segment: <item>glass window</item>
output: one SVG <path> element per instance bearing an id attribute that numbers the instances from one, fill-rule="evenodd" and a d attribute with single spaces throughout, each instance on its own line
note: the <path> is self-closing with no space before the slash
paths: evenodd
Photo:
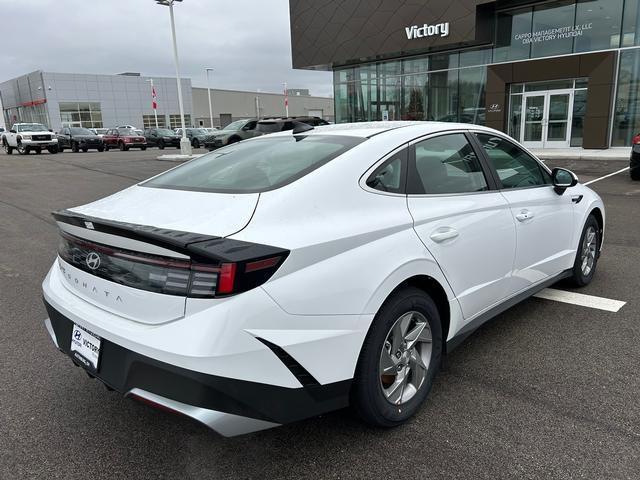
<path id="1" fill-rule="evenodd" d="M 514 60 L 527 59 L 530 55 L 532 24 L 533 13 L 532 8 L 527 8 L 515 10 L 498 12 L 496 22 L 496 36 L 494 54 L 494 62 L 502 62 Z"/>
<path id="2" fill-rule="evenodd" d="M 92 102 L 93 103 L 81 102 L 59 102 L 60 117 L 63 125 L 71 126 L 75 126 L 87 128 L 99 128 L 103 127 L 100 103 Z"/>
<path id="3" fill-rule="evenodd" d="M 620 52 L 620 64 L 618 76 L 618 84 L 614 116 L 613 120 L 614 124 L 612 146 L 630 146 L 632 143 L 632 139 L 636 134 L 640 133 L 640 49 L 633 49 Z"/>
<path id="4" fill-rule="evenodd" d="M 426 99 L 428 77 L 426 73 L 421 75 L 410 75 L 402 77 L 402 90 L 403 94 L 402 117 L 403 120 L 426 120 L 426 109 L 427 97 Z"/>
<path id="5" fill-rule="evenodd" d="M 620 38 L 623 4 L 625 0 L 579 0 L 577 4 L 576 18 L 575 25 L 581 29 L 576 31 L 574 52 L 582 52 L 618 48 L 620 44 Z"/>
<path id="6" fill-rule="evenodd" d="M 143 128 L 156 128 L 156 120 L 154 115 L 143 115 Z M 166 127 L 166 115 L 157 115 L 157 124 L 160 129 Z"/>
<path id="7" fill-rule="evenodd" d="M 409 193 L 416 194 L 450 194 L 470 192 L 476 192 L 488 190 L 488 186 L 479 161 L 473 149 L 467 140 L 464 134 L 451 134 L 428 139 L 415 145 L 415 163 L 411 170 L 415 169 L 415 173 L 410 174 L 409 185 Z"/>
<path id="8" fill-rule="evenodd" d="M 574 147 L 582 147 L 583 141 L 584 121 L 586 112 L 587 94 L 587 90 L 576 90 L 574 94 L 573 113 L 572 121 L 571 140 L 570 146 Z"/>
<path id="9" fill-rule="evenodd" d="M 399 152 L 374 171 L 367 181 L 367 184 L 370 188 L 385 192 L 400 193 L 404 193 L 404 183 L 405 179 L 404 166 L 406 162 L 407 153 L 406 149 Z"/>
<path id="10" fill-rule="evenodd" d="M 569 80 L 561 80 L 557 81 L 541 82 L 527 83 L 525 86 L 525 92 L 544 91 L 550 90 L 567 89 L 574 89 L 574 79 Z"/>
<path id="11" fill-rule="evenodd" d="M 639 6 L 640 0 L 625 0 L 624 9 L 621 47 L 628 47 L 640 44 L 640 10 Z"/>
<path id="12" fill-rule="evenodd" d="M 401 77 L 397 76 L 392 77 L 385 77 L 379 78 L 379 89 L 378 98 L 375 104 L 376 108 L 379 110 L 380 120 L 387 120 L 392 121 L 401 119 Z"/>
<path id="13" fill-rule="evenodd" d="M 550 177 L 543 169 L 536 160 L 514 144 L 500 137 L 487 134 L 477 134 L 478 139 L 482 145 L 497 172 L 504 189 L 531 187 L 550 184 Z"/>
<path id="14" fill-rule="evenodd" d="M 485 96 L 487 69 L 486 66 L 485 67 L 469 68 L 460 70 L 459 75 L 459 121 L 463 123 L 468 123 L 480 125 L 484 125 L 486 121 L 485 108 Z"/>
<path id="15" fill-rule="evenodd" d="M 492 63 L 493 51 L 491 48 L 475 50 L 464 51 L 460 53 L 460 67 L 467 67 L 472 66 L 487 65 Z"/>
<path id="16" fill-rule="evenodd" d="M 181 116 L 178 114 L 169 115 L 170 128 L 174 129 L 183 127 L 182 126 L 181 121 Z M 191 123 L 191 117 L 188 113 L 184 115 L 185 121 L 185 125 L 190 127 Z"/>
<path id="17" fill-rule="evenodd" d="M 300 178 L 349 150 L 365 140 L 361 138 L 331 135 L 292 136 L 279 137 L 266 136 L 247 142 L 241 142 L 219 149 L 158 176 L 142 184 L 143 186 L 184 190 L 226 193 L 252 193 L 276 189 Z"/>
<path id="18" fill-rule="evenodd" d="M 572 53 L 573 49 L 574 36 L 578 31 L 575 22 L 575 11 L 576 9 L 575 0 L 562 0 L 546 4 L 540 5 L 534 7 L 531 45 L 532 49 L 531 54 L 532 58 L 544 57 Z"/>
<path id="19" fill-rule="evenodd" d="M 416 73 L 424 73 L 429 71 L 429 57 L 422 57 L 420 58 L 413 58 L 402 61 L 403 73 L 407 74 Z"/>
<path id="20" fill-rule="evenodd" d="M 511 95 L 510 100 L 510 105 L 508 123 L 508 132 L 511 137 L 518 140 L 521 138 L 522 109 L 523 101 L 523 95 Z"/>
<path id="21" fill-rule="evenodd" d="M 436 54 L 430 56 L 430 71 L 447 70 L 459 67 L 459 53 L 451 53 L 449 54 Z"/>
<path id="22" fill-rule="evenodd" d="M 458 70 L 451 70 L 449 71 L 429 73 L 428 103 L 427 101 L 427 120 L 432 120 L 448 122 L 458 122 Z"/>

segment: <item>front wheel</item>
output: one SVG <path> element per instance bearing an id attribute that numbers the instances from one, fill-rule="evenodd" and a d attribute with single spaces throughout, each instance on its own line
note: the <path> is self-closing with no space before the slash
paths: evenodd
<path id="1" fill-rule="evenodd" d="M 6 140 L 3 143 L 4 150 L 6 154 L 11 155 L 13 152 L 13 147 L 10 146 Z"/>
<path id="2" fill-rule="evenodd" d="M 79 152 L 79 148 L 77 142 L 76 144 L 75 142 L 71 144 L 71 150 L 73 153 L 77 153 Z"/>
<path id="3" fill-rule="evenodd" d="M 165 141 L 161 140 L 158 143 L 158 147 L 161 151 L 162 150 L 165 148 L 164 142 Z"/>
<path id="4" fill-rule="evenodd" d="M 383 305 L 375 317 L 360 354 L 351 393 L 351 404 L 361 418 L 371 425 L 382 427 L 393 427 L 403 423 L 416 413 L 429 393 L 434 379 L 439 369 L 442 355 L 442 328 L 438 310 L 432 299 L 422 291 L 413 287 L 408 287 L 394 293 Z"/>
<path id="5" fill-rule="evenodd" d="M 17 152 L 21 155 L 27 155 L 29 152 L 29 148 L 20 143 L 19 142 L 16 148 Z"/>
<path id="6" fill-rule="evenodd" d="M 148 148 L 145 146 L 140 147 L 142 152 L 143 151 L 144 151 Z"/>
<path id="7" fill-rule="evenodd" d="M 56 154 L 60 151 L 58 146 L 56 145 L 51 146 L 47 147 L 48 152 L 51 154 Z"/>
<path id="8" fill-rule="evenodd" d="M 575 286 L 582 287 L 588 285 L 592 280 L 596 270 L 598 259 L 598 255 L 601 239 L 600 227 L 595 217 L 591 214 L 587 219 L 583 229 L 570 280 Z"/>
<path id="9" fill-rule="evenodd" d="M 198 139 L 194 139 L 192 143 L 192 147 L 197 149 L 200 148 L 200 143 Z"/>

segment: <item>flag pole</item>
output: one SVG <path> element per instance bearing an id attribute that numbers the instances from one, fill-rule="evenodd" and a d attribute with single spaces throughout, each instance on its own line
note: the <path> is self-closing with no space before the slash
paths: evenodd
<path id="1" fill-rule="evenodd" d="M 288 97 L 287 82 L 284 82 L 284 94 L 285 112 L 285 116 L 288 117 L 289 117 L 289 110 Z"/>
<path id="2" fill-rule="evenodd" d="M 157 106 L 157 100 L 156 102 L 157 97 L 154 86 L 153 79 L 150 80 L 152 91 L 152 104 L 154 112 L 156 130 L 158 127 Z"/>

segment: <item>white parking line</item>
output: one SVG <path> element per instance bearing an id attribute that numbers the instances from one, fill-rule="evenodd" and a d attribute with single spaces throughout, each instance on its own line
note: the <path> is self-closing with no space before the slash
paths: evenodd
<path id="1" fill-rule="evenodd" d="M 612 312 L 618 312 L 626 303 L 626 302 L 594 296 L 547 288 L 541 291 L 534 296 L 539 298 L 571 304 Z"/>
<path id="2" fill-rule="evenodd" d="M 626 167 L 622 169 L 620 169 L 620 170 L 602 177 L 594 179 L 583 184 L 586 186 L 613 176 L 626 171 L 630 169 L 630 167 Z"/>

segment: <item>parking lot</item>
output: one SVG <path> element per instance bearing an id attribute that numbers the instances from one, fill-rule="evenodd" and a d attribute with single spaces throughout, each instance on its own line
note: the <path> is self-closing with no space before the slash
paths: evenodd
<path id="1" fill-rule="evenodd" d="M 0 154 L 0 346 L 0 478 L 199 478 L 501 478 L 638 478 L 640 459 L 640 182 L 631 182 L 627 171 L 591 185 L 603 197 L 607 211 L 605 247 L 594 282 L 579 293 L 627 302 L 617 313 L 539 298 L 528 299 L 485 325 L 451 354 L 449 368 L 438 375 L 431 394 L 419 414 L 405 426 L 390 430 L 378 430 L 362 425 L 348 410 L 250 435 L 226 439 L 185 418 L 165 414 L 106 390 L 99 381 L 91 380 L 54 347 L 42 323 L 45 317 L 40 284 L 55 257 L 57 230 L 49 212 L 98 199 L 175 165 L 155 160 L 159 150 L 21 156 Z M 547 161 L 549 165 L 571 167 L 583 181 L 593 180 L 626 167 L 621 161 Z"/>

